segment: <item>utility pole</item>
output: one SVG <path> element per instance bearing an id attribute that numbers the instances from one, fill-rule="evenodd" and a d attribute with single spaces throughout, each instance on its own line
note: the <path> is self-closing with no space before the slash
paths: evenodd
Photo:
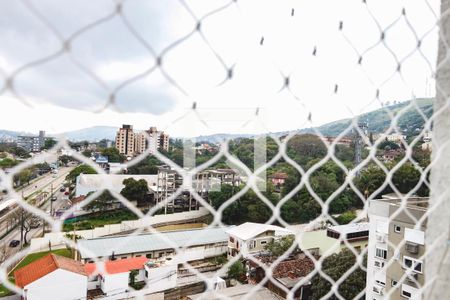
<path id="1" fill-rule="evenodd" d="M 53 182 L 51 185 L 50 201 L 50 216 L 53 216 Z"/>
<path id="2" fill-rule="evenodd" d="M 354 158 L 354 166 L 355 168 L 361 163 L 362 159 L 362 151 L 363 143 L 364 143 L 360 134 L 356 129 L 353 129 L 354 136 L 353 137 L 355 155 Z M 363 132 L 366 135 L 368 127 L 367 122 L 358 122 L 358 126 Z M 357 170 L 356 177 L 359 177 L 360 173 L 361 172 Z"/>

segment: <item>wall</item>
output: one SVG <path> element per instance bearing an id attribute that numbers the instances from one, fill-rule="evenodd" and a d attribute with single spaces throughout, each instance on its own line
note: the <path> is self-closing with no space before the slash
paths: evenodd
<path id="1" fill-rule="evenodd" d="M 176 287 L 177 283 L 177 263 L 167 263 L 169 264 L 160 265 L 159 267 L 151 268 L 145 265 L 145 269 L 147 272 L 147 285 L 146 292 L 151 293 L 162 291 Z"/>
<path id="2" fill-rule="evenodd" d="M 125 292 L 128 288 L 129 276 L 129 272 L 123 272 L 125 273 L 111 274 L 103 275 L 103 277 L 101 281 L 101 288 L 104 293 L 108 295 L 111 295 Z"/>
<path id="3" fill-rule="evenodd" d="M 44 299 L 48 300 L 55 299 L 59 300 L 86 299 L 87 293 L 87 277 L 79 274 L 60 269 L 59 269 L 31 283 L 24 288 L 27 289 L 27 300 L 40 300 Z"/>
<path id="4" fill-rule="evenodd" d="M 145 220 L 142 219 L 130 221 L 125 221 L 119 224 L 107 225 L 90 230 L 81 230 L 75 231 L 76 234 L 86 239 L 90 239 L 99 237 L 118 233 L 152 225 L 153 226 L 160 224 L 183 222 L 186 222 L 203 217 L 209 214 L 208 210 L 202 207 L 199 210 L 187 212 L 183 212 L 164 215 L 158 215 L 152 216 Z M 30 246 L 31 252 L 38 252 L 48 250 L 49 240 L 54 248 L 63 248 L 65 247 L 63 239 L 66 233 L 56 232 L 46 233 L 43 238 L 32 238 Z M 75 233 L 73 232 L 66 232 L 71 234 Z"/>

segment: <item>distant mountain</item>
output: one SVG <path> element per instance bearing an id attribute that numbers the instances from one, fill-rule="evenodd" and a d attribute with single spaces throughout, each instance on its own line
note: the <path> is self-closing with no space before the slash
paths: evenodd
<path id="1" fill-rule="evenodd" d="M 423 129 L 425 121 L 421 113 L 427 118 L 431 117 L 433 110 L 433 99 L 429 98 L 415 99 L 418 108 L 408 108 L 400 117 L 397 124 L 400 129 L 405 135 L 410 136 L 417 135 Z M 405 101 L 400 103 L 381 108 L 358 116 L 358 121 L 368 123 L 368 131 L 374 133 L 381 133 L 386 131 L 389 127 L 391 123 L 391 119 L 386 110 L 390 110 L 394 116 L 411 103 L 411 101 Z M 314 128 L 306 128 L 292 131 L 274 132 L 274 136 L 281 136 L 293 133 L 315 133 L 316 130 L 320 131 L 324 136 L 337 136 L 348 128 L 351 124 L 353 118 L 349 118 L 331 122 Z M 214 134 L 216 135 L 202 136 L 197 137 L 197 141 L 205 141 L 217 143 L 227 138 L 233 139 L 237 138 L 250 137 L 255 136 L 248 134 Z"/>
<path id="2" fill-rule="evenodd" d="M 5 141 L 16 140 L 17 138 L 17 136 L 24 135 L 32 135 L 32 134 L 25 132 L 21 132 L 5 130 L 0 130 L 0 141 Z"/>
<path id="3" fill-rule="evenodd" d="M 398 119 L 398 126 L 406 136 L 417 135 L 423 128 L 425 121 L 420 112 L 428 119 L 433 113 L 433 99 L 425 98 L 415 100 L 419 110 L 415 108 L 410 108 Z M 373 133 L 379 133 L 383 132 L 390 126 L 391 120 L 386 110 L 390 110 L 394 115 L 411 103 L 411 100 L 400 103 L 379 109 L 363 114 L 358 117 L 359 121 L 367 122 L 369 131 Z M 114 140 L 118 127 L 106 126 L 96 126 L 63 133 L 70 141 L 98 141 L 102 139 L 107 139 Z M 316 128 L 325 136 L 337 136 L 351 125 L 352 119 L 347 118 L 322 125 Z M 218 143 L 226 139 L 247 138 L 255 136 L 251 134 L 223 134 L 204 135 L 196 137 L 197 142 L 203 141 L 213 143 Z M 5 140 L 14 139 L 19 135 L 30 135 L 29 133 L 0 130 L 0 140 Z M 293 131 L 287 131 L 272 133 L 278 137 L 292 132 L 299 133 L 312 133 L 315 131 L 311 128 L 306 128 Z"/>
<path id="4" fill-rule="evenodd" d="M 66 132 L 62 133 L 65 137 L 71 141 L 90 141 L 94 142 L 99 141 L 103 139 L 107 139 L 114 140 L 118 129 L 118 127 L 106 126 L 93 126 L 95 127 L 90 127 L 78 130 Z"/>
<path id="5" fill-rule="evenodd" d="M 255 135 L 249 134 L 225 134 L 221 133 L 223 134 L 204 135 L 196 137 L 196 142 L 203 142 L 216 143 L 216 144 L 228 139 L 247 138 L 253 137 Z"/>
<path id="6" fill-rule="evenodd" d="M 407 136 L 413 136 L 418 134 L 424 126 L 425 121 L 420 112 L 428 119 L 433 113 L 433 99 L 429 98 L 415 99 L 418 108 L 413 107 L 406 110 L 399 118 L 397 124 L 400 130 Z M 358 121 L 363 122 L 367 122 L 368 126 L 368 131 L 374 133 L 382 133 L 391 125 L 391 119 L 386 110 L 390 110 L 394 116 L 411 103 L 411 101 L 407 101 L 393 105 L 367 113 L 358 116 Z M 323 126 L 315 127 L 325 136 L 337 136 L 350 126 L 352 119 L 348 118 L 321 125 Z M 314 130 L 310 128 L 298 130 L 299 133 L 312 133 Z"/>

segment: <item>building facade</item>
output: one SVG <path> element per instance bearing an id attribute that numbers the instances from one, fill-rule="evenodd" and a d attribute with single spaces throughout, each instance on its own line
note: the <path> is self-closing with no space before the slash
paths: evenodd
<path id="1" fill-rule="evenodd" d="M 39 131 L 39 135 L 37 136 L 18 136 L 17 142 L 17 146 L 22 148 L 29 152 L 39 152 L 45 145 L 45 131 Z"/>
<path id="2" fill-rule="evenodd" d="M 120 127 L 116 135 L 116 143 L 115 145 L 118 150 L 120 154 L 130 157 L 134 156 L 135 152 L 135 132 L 134 134 L 132 125 L 122 125 L 122 129 Z"/>
<path id="3" fill-rule="evenodd" d="M 369 239 L 367 269 L 367 282 L 366 299 L 371 300 L 385 299 L 388 294 L 390 299 L 422 299 L 421 290 L 425 283 L 424 266 L 424 258 L 426 250 L 425 239 L 426 219 L 422 219 L 427 211 L 428 198 L 411 198 L 406 200 L 406 207 L 402 208 L 402 199 L 390 199 L 371 200 L 369 208 Z"/>
<path id="4" fill-rule="evenodd" d="M 144 153 L 148 148 L 150 153 L 154 153 L 158 150 L 162 150 L 169 151 L 169 135 L 162 131 L 158 131 L 156 127 L 150 127 L 148 131 L 134 132 L 132 125 L 123 125 L 118 131 L 116 135 L 116 147 L 120 153 L 129 157 Z"/>
<path id="5" fill-rule="evenodd" d="M 275 239 L 278 239 L 284 236 L 295 234 L 292 231 L 278 226 L 248 222 L 245 223 L 227 230 L 228 237 L 228 257 L 231 258 L 241 253 L 244 258 L 250 255 L 255 255 L 264 251 L 266 245 Z"/>

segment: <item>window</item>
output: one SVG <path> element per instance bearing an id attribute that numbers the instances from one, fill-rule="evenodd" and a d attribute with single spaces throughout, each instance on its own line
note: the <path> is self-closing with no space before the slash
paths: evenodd
<path id="1" fill-rule="evenodd" d="M 146 254 L 146 258 L 152 258 L 152 254 L 150 253 L 148 254 Z"/>
<path id="2" fill-rule="evenodd" d="M 160 252 L 158 255 L 159 259 L 160 258 L 164 255 L 164 252 Z"/>
<path id="3" fill-rule="evenodd" d="M 229 241 L 232 243 L 234 243 L 234 238 L 230 236 Z"/>
<path id="4" fill-rule="evenodd" d="M 256 241 L 252 240 L 251 242 L 250 240 L 249 249 L 252 249 L 256 247 Z"/>
<path id="5" fill-rule="evenodd" d="M 143 255 L 137 255 L 134 257 L 141 257 Z"/>
<path id="6" fill-rule="evenodd" d="M 122 259 L 127 259 L 127 257 L 125 256 L 123 257 L 120 258 Z"/>
<path id="7" fill-rule="evenodd" d="M 411 269 L 415 272 L 420 273 L 422 273 L 422 262 L 418 260 L 408 257 L 404 256 L 403 259 L 403 268 L 410 269 Z"/>
<path id="8" fill-rule="evenodd" d="M 404 290 L 403 289 L 401 293 L 402 295 L 402 296 L 407 298 L 411 298 L 411 293 Z"/>
<path id="9" fill-rule="evenodd" d="M 387 251 L 386 249 L 376 248 L 376 252 L 375 256 L 379 258 L 386 259 L 387 257 Z"/>
<path id="10" fill-rule="evenodd" d="M 380 285 L 385 286 L 385 282 L 383 282 L 379 280 L 375 280 L 376 283 Z"/>
<path id="11" fill-rule="evenodd" d="M 393 287 L 397 286 L 398 282 L 395 280 L 391 280 L 391 286 Z"/>
<path id="12" fill-rule="evenodd" d="M 263 245 L 267 244 L 267 241 L 261 241 L 260 244 Z"/>
<path id="13" fill-rule="evenodd" d="M 401 226 L 397 225 L 394 224 L 394 232 L 399 233 L 401 232 Z"/>
<path id="14" fill-rule="evenodd" d="M 385 263 L 383 261 L 375 260 L 374 262 L 374 266 L 378 268 L 383 268 Z"/>

